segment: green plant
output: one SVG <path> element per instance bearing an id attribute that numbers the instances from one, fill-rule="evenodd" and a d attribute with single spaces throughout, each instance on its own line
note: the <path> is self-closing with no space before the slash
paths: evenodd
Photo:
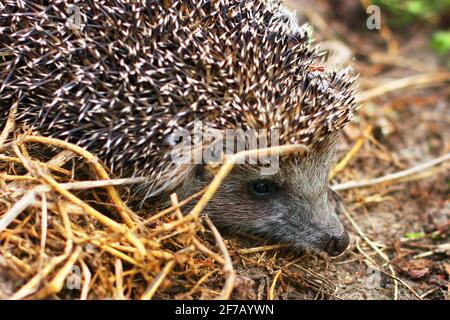
<path id="1" fill-rule="evenodd" d="M 403 27 L 418 21 L 418 22 L 435 24 L 439 17 L 445 13 L 450 11 L 450 0 L 437 0 L 433 1 L 425 0 L 371 0 L 371 3 L 380 7 L 382 12 L 384 15 L 386 23 L 392 27 Z M 445 56 L 450 54 L 450 31 L 437 30 L 432 33 L 431 47 L 435 53 Z"/>
<path id="2" fill-rule="evenodd" d="M 433 35 L 432 37 L 431 44 L 432 47 L 435 52 L 441 55 L 446 55 L 450 54 L 450 31 L 436 31 Z"/>
<path id="3" fill-rule="evenodd" d="M 433 20 L 444 12 L 448 12 L 450 9 L 450 0 L 437 0 L 433 1 L 425 0 L 372 0 L 371 3 L 380 6 L 381 10 L 387 13 L 387 22 L 392 26 L 397 27 L 406 25 L 418 20 L 421 21 L 431 21 Z"/>

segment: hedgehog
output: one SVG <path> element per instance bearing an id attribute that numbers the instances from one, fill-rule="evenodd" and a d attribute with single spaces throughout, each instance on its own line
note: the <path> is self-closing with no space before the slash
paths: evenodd
<path id="1" fill-rule="evenodd" d="M 0 95 L 0 124 L 4 123 L 12 105 L 17 105 L 16 123 L 32 129 L 41 135 L 59 138 L 76 144 L 95 154 L 119 177 L 145 177 L 145 182 L 137 188 L 136 194 L 147 203 L 163 203 L 172 192 L 185 197 L 205 188 L 214 177 L 205 163 L 174 163 L 170 153 L 174 148 L 173 135 L 181 130 L 194 131 L 195 123 L 200 121 L 204 127 L 219 132 L 227 130 L 277 130 L 279 144 L 302 144 L 308 147 L 308 152 L 281 156 L 278 170 L 270 175 L 262 175 L 259 164 L 236 164 L 204 211 L 223 232 L 255 234 L 272 241 L 287 243 L 292 249 L 322 251 L 334 256 L 341 254 L 348 246 L 349 237 L 338 217 L 333 194 L 328 185 L 329 172 L 333 162 L 339 132 L 351 118 L 357 107 L 355 96 L 355 78 L 350 68 L 325 68 L 320 50 L 312 39 L 310 26 L 299 24 L 295 14 L 277 0 L 152 0 L 70 1 L 9 1 L 0 3 L 0 60 L 2 65 Z M 209 143 L 206 139 L 201 146 L 206 147 Z"/>

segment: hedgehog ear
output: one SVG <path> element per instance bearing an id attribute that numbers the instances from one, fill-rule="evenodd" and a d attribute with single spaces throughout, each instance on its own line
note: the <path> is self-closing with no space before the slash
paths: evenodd
<path id="1" fill-rule="evenodd" d="M 209 181 L 212 177 L 207 168 L 205 164 L 200 164 L 195 166 L 194 173 L 196 178 L 202 181 Z"/>

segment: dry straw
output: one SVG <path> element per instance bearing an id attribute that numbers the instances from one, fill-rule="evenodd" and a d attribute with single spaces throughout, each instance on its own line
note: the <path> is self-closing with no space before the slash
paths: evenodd
<path id="1" fill-rule="evenodd" d="M 306 149 L 303 145 L 288 145 L 271 148 L 242 152 L 227 159 L 210 185 L 203 191 L 180 201 L 174 193 L 171 197 L 172 207 L 158 212 L 153 208 L 145 208 L 146 217 L 138 215 L 127 207 L 124 195 L 120 195 L 115 187 L 141 183 L 143 178 L 114 179 L 109 176 L 108 171 L 99 159 L 85 150 L 65 141 L 22 133 L 14 132 L 14 109 L 1 135 L 0 154 L 0 256 L 4 265 L 4 273 L 0 273 L 0 281 L 9 286 L 9 292 L 1 292 L 2 297 L 14 299 L 58 298 L 73 299 L 155 299 L 181 298 L 196 299 L 227 299 L 231 297 L 237 276 L 232 262 L 237 256 L 244 255 L 252 261 L 251 255 L 272 250 L 281 246 L 265 246 L 254 248 L 238 248 L 230 252 L 228 243 L 222 237 L 210 219 L 202 216 L 203 209 L 237 161 L 244 157 L 302 152 Z M 49 159 L 36 150 L 51 150 L 57 154 Z M 190 212 L 183 214 L 183 207 L 191 201 L 197 201 Z M 273 299 L 273 283 L 269 294 Z M 7 140 L 13 133 L 15 138 Z M 88 169 L 78 164 L 88 165 Z M 280 277 L 280 270 L 275 277 Z"/>

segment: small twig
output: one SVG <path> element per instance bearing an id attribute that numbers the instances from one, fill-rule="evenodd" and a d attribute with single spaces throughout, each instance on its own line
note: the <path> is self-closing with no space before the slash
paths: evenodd
<path id="1" fill-rule="evenodd" d="M 273 279 L 272 283 L 270 287 L 268 296 L 268 300 L 274 300 L 274 292 L 276 284 L 278 279 L 282 273 L 282 271 L 281 269 L 277 271 Z"/>
<path id="2" fill-rule="evenodd" d="M 63 151 L 59 153 L 48 161 L 47 160 L 47 165 L 51 166 L 60 167 L 61 167 L 69 161 L 75 157 L 75 155 L 72 151 L 66 150 Z"/>
<path id="3" fill-rule="evenodd" d="M 237 250 L 237 253 L 242 254 L 246 254 L 259 252 L 273 250 L 281 248 L 286 248 L 289 246 L 286 244 L 273 244 L 275 245 L 270 245 L 262 246 L 251 248 L 245 248 Z"/>
<path id="4" fill-rule="evenodd" d="M 120 300 L 125 300 L 125 297 L 123 293 L 124 289 L 123 288 L 123 271 L 122 260 L 117 258 L 115 260 L 115 280 L 116 284 L 115 293 L 115 299 Z"/>
<path id="5" fill-rule="evenodd" d="M 159 212 L 159 213 L 150 216 L 150 217 L 139 223 L 132 229 L 133 231 L 143 227 L 148 224 L 154 221 L 156 221 L 162 217 L 180 208 L 194 199 L 198 197 L 204 193 L 205 189 L 198 192 L 179 202 L 176 206 L 172 206 Z"/>
<path id="6" fill-rule="evenodd" d="M 395 55 L 389 54 L 382 52 L 376 52 L 369 55 L 370 61 L 374 64 L 381 64 L 390 65 L 403 68 L 414 70 L 414 71 L 424 73 L 433 71 L 432 66 L 426 65 L 424 61 L 419 60 L 410 58 L 406 56 Z"/>
<path id="7" fill-rule="evenodd" d="M 357 181 L 351 181 L 339 184 L 332 186 L 332 190 L 336 191 L 340 191 L 355 188 L 361 188 L 375 185 L 383 183 L 394 180 L 400 179 L 410 175 L 416 174 L 427 169 L 440 164 L 446 161 L 450 160 L 450 153 L 449 153 L 427 162 L 422 163 L 411 168 L 394 173 L 390 174 L 384 176 L 369 180 Z"/>
<path id="8" fill-rule="evenodd" d="M 74 251 L 70 256 L 67 261 L 64 265 L 57 273 L 44 290 L 47 293 L 43 296 L 49 296 L 47 295 L 55 294 L 62 290 L 63 286 L 64 286 L 65 280 L 71 271 L 73 266 L 76 262 L 81 252 L 81 247 L 76 247 Z"/>
<path id="9" fill-rule="evenodd" d="M 143 177 L 136 177 L 134 178 L 123 178 L 117 179 L 99 180 L 85 181 L 75 182 L 61 183 L 60 186 L 67 190 L 77 190 L 97 188 L 105 187 L 110 186 L 115 186 L 142 183 L 146 179 Z"/>
<path id="10" fill-rule="evenodd" d="M 171 272 L 175 265 L 175 260 L 170 260 L 164 267 L 160 273 L 156 276 L 152 282 L 148 287 L 144 293 L 141 298 L 141 300 L 148 300 L 152 299 L 157 290 L 169 272 Z"/>
<path id="11" fill-rule="evenodd" d="M 104 244 L 103 244 L 99 241 L 95 240 L 91 240 L 90 242 L 106 252 L 132 265 L 140 267 L 143 265 L 131 257 L 116 249 L 108 245 Z"/>
<path id="12" fill-rule="evenodd" d="M 34 160 L 28 159 L 29 162 L 33 163 L 38 164 L 43 167 L 47 168 L 51 170 L 62 174 L 68 176 L 70 176 L 71 172 L 67 170 L 52 164 L 52 161 L 46 162 L 48 163 L 41 162 Z M 5 156 L 7 155 L 0 154 L 0 160 L 2 161 L 6 161 L 16 163 L 23 164 L 21 160 L 17 157 Z M 14 145 L 13 143 L 10 145 Z"/>
<path id="13" fill-rule="evenodd" d="M 18 201 L 14 205 L 0 220 L 0 233 L 21 213 L 30 205 L 34 203 L 37 195 L 47 192 L 51 191 L 53 189 L 47 185 L 38 185 L 29 191 Z M 75 182 L 63 183 L 59 184 L 60 188 L 67 190 L 78 190 L 95 188 L 109 186 L 129 184 L 139 183 L 145 178 L 141 178 L 129 178 L 119 179 L 101 180 L 89 181 Z"/>
<path id="14" fill-rule="evenodd" d="M 175 210 L 175 214 L 179 220 L 183 218 L 183 214 L 181 212 L 177 195 L 175 194 L 177 193 L 174 193 L 170 195 L 170 197 L 172 204 L 176 209 Z"/>
<path id="15" fill-rule="evenodd" d="M 398 300 L 399 285 L 398 276 L 397 278 L 396 273 L 391 263 L 390 264 L 389 262 L 388 267 L 391 273 L 391 276 L 394 280 L 394 300 Z"/>
<path id="16" fill-rule="evenodd" d="M 48 145 L 52 145 L 63 149 L 68 150 L 82 157 L 89 163 L 100 179 L 108 180 L 109 176 L 104 167 L 98 158 L 86 150 L 78 146 L 68 142 L 53 138 L 44 137 L 38 136 L 31 136 L 27 135 L 18 140 L 21 142 L 27 143 L 39 143 Z M 131 217 L 131 212 L 122 201 L 117 192 L 112 186 L 106 186 L 107 191 L 109 196 L 114 204 L 120 216 L 125 223 L 129 227 L 134 227 L 136 223 L 135 223 Z"/>
<path id="17" fill-rule="evenodd" d="M 47 239 L 48 223 L 48 218 L 47 199 L 44 192 L 41 196 L 42 205 L 41 216 L 41 240 L 40 244 L 41 248 L 41 252 L 40 257 L 41 261 L 43 261 L 45 254 L 45 248 Z"/>
<path id="18" fill-rule="evenodd" d="M 86 203 L 72 193 L 63 188 L 51 177 L 47 175 L 42 175 L 41 177 L 44 181 L 50 185 L 59 193 L 68 200 L 73 203 L 83 208 L 86 213 L 104 225 L 110 228 L 114 231 L 118 233 L 124 234 L 127 239 L 138 249 L 140 254 L 144 257 L 147 253 L 143 244 L 136 236 L 126 225 L 119 223 L 103 214 Z"/>
<path id="19" fill-rule="evenodd" d="M 395 281 L 397 281 L 410 291 L 410 292 L 420 300 L 422 300 L 421 296 L 405 282 L 401 279 L 385 271 L 380 268 L 375 266 L 370 266 L 373 268 L 381 272 L 387 276 L 391 278 Z"/>
<path id="20" fill-rule="evenodd" d="M 420 298 L 423 299 L 430 295 L 431 294 L 441 289 L 439 287 L 435 287 L 437 288 L 434 288 L 420 295 Z"/>
<path id="21" fill-rule="evenodd" d="M 357 238 L 356 241 L 355 245 L 358 250 L 371 264 L 376 265 L 375 261 L 369 256 L 361 246 L 360 243 L 360 238 Z"/>
<path id="22" fill-rule="evenodd" d="M 49 263 L 45 264 L 47 265 L 31 279 L 15 293 L 9 298 L 12 300 L 18 300 L 23 298 L 35 292 L 41 280 L 54 270 L 55 267 L 67 258 L 69 252 L 66 252 L 62 255 L 51 259 Z"/>
<path id="23" fill-rule="evenodd" d="M 188 292 L 183 296 L 187 297 L 191 296 L 200 286 L 202 284 L 214 273 L 217 271 L 213 270 L 208 272 L 200 278 L 197 282 L 192 288 L 189 292 Z"/>
<path id="24" fill-rule="evenodd" d="M 29 191 L 18 201 L 4 214 L 0 220 L 0 233 L 4 231 L 14 219 L 16 219 L 29 205 L 35 201 L 36 195 L 38 192 L 37 187 L 36 187 Z M 42 185 L 38 187 L 43 187 Z"/>
<path id="25" fill-rule="evenodd" d="M 87 300 L 90 286 L 91 278 L 91 273 L 88 267 L 82 258 L 81 260 L 80 258 L 80 263 L 82 268 L 83 276 L 83 285 L 81 290 L 80 299 L 81 300 Z"/>
<path id="26" fill-rule="evenodd" d="M 344 169 L 352 158 L 356 155 L 363 145 L 365 141 L 370 134 L 372 130 L 373 126 L 369 125 L 364 131 L 362 136 L 358 138 L 358 139 L 355 143 L 351 149 L 342 159 L 331 171 L 329 179 L 332 179 L 336 174 Z"/>
<path id="27" fill-rule="evenodd" d="M 223 268 L 226 278 L 226 282 L 219 298 L 221 300 L 225 300 L 229 299 L 231 294 L 234 287 L 235 279 L 236 275 L 235 271 L 233 267 L 232 261 L 227 248 L 221 235 L 208 216 L 205 216 L 205 220 L 213 234 L 220 249 L 224 257 L 225 263 Z"/>
<path id="28" fill-rule="evenodd" d="M 445 244 L 437 245 L 435 249 L 424 252 L 421 253 L 413 256 L 412 258 L 415 259 L 420 259 L 429 256 L 439 253 L 441 253 L 450 252 L 450 243 L 443 243 Z"/>
<path id="29" fill-rule="evenodd" d="M 387 83 L 369 90 L 360 93 L 357 99 L 359 103 L 368 101 L 385 94 L 394 91 L 411 87 L 426 87 L 431 86 L 445 82 L 450 81 L 450 72 L 436 72 L 434 73 L 430 73 L 420 74 L 396 80 Z"/>
<path id="30" fill-rule="evenodd" d="M 2 173 L 0 173 L 0 179 L 4 180 L 5 181 L 33 181 L 37 180 L 36 178 L 29 175 L 21 175 L 23 176 L 15 175 L 10 175 Z"/>
<path id="31" fill-rule="evenodd" d="M 10 110 L 5 126 L 2 131 L 0 135 L 0 147 L 3 146 L 10 133 L 11 133 L 14 128 L 15 124 L 15 114 L 17 110 L 18 100 L 10 107 Z"/>
<path id="32" fill-rule="evenodd" d="M 192 241 L 193 243 L 196 248 L 212 257 L 213 259 L 222 265 L 225 265 L 225 260 L 219 255 L 208 248 L 204 245 L 197 239 L 194 237 L 193 236 Z"/>

